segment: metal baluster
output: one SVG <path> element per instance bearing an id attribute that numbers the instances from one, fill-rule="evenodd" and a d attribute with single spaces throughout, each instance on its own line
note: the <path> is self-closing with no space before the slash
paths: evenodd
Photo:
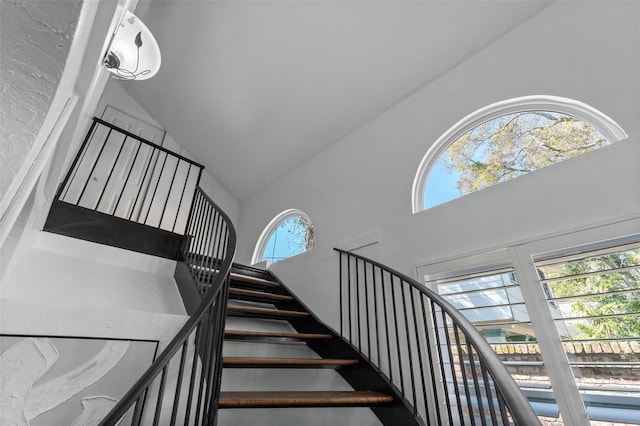
<path id="1" fill-rule="evenodd" d="M 453 355 L 451 351 L 451 345 L 449 337 L 445 312 L 441 310 L 440 313 L 441 320 L 443 325 L 445 338 L 450 370 L 452 375 L 452 383 L 454 390 L 460 420 L 464 425 L 464 417 L 462 412 L 461 401 L 453 361 Z M 444 368 L 444 358 L 442 355 L 442 343 L 440 337 L 440 331 L 437 326 L 436 331 L 436 335 L 438 347 L 440 354 L 443 381 L 446 383 L 446 376 Z M 435 302 L 431 301 L 432 313 L 435 324 L 438 324 L 435 307 Z M 447 400 L 447 408 L 449 411 L 449 417 L 451 418 L 452 414 L 450 411 L 451 403 L 448 391 L 445 395 Z"/>
<path id="2" fill-rule="evenodd" d="M 212 272 L 217 270 L 220 254 L 220 246 L 221 248 L 220 239 L 222 231 L 222 217 L 214 211 L 214 220 L 213 218 L 214 225 L 212 231 L 212 241 L 211 246 L 209 251 L 210 255 L 208 267 Z"/>
<path id="3" fill-rule="evenodd" d="M 364 288 L 365 290 L 365 304 L 367 335 L 367 341 L 368 347 L 367 351 L 369 359 L 372 359 L 371 350 L 371 336 L 370 325 L 369 302 L 368 284 L 367 275 L 367 264 L 363 261 Z"/>
<path id="4" fill-rule="evenodd" d="M 344 336 L 343 319 L 343 310 L 344 312 L 343 303 L 343 260 L 344 254 L 339 252 L 339 296 L 340 318 L 340 334 Z"/>
<path id="5" fill-rule="evenodd" d="M 428 324 L 427 317 L 426 308 L 424 303 L 425 295 L 419 294 L 423 316 L 423 320 L 425 335 L 425 343 L 427 348 L 426 352 L 428 360 L 428 364 L 430 369 L 431 387 L 434 399 L 437 425 L 442 424 L 442 419 L 440 413 L 440 407 L 438 393 L 436 376 L 434 366 L 435 362 L 439 362 L 442 371 L 441 372 L 443 379 L 443 385 L 445 396 L 448 392 L 446 381 L 443 368 L 443 364 L 440 358 L 436 361 L 436 356 L 439 352 L 434 353 L 430 335 L 429 322 Z M 425 405 L 426 407 L 427 395 L 426 383 L 423 379 L 423 387 L 425 395 Z M 437 334 L 437 324 L 434 323 L 434 329 Z M 451 416 L 449 414 L 449 424 L 452 424 Z"/>
<path id="6" fill-rule="evenodd" d="M 355 275 L 356 297 L 356 312 L 357 324 L 358 346 L 358 350 L 361 355 L 362 353 L 361 330 L 361 322 L 360 303 L 361 305 L 360 298 L 360 285 L 358 265 L 358 259 L 354 257 L 355 265 Z"/>
<path id="7" fill-rule="evenodd" d="M 211 409 L 211 405 L 212 387 L 216 368 L 216 363 L 218 360 L 216 357 L 218 353 L 215 345 L 217 342 L 217 318 L 221 310 L 220 306 L 219 294 L 211 308 L 208 321 L 209 333 L 211 336 L 211 348 L 206 353 L 210 355 L 207 363 L 209 366 L 209 370 L 205 380 L 206 386 L 203 408 L 203 417 L 202 415 L 203 424 L 208 424 L 208 421 Z"/>
<path id="8" fill-rule="evenodd" d="M 212 314 L 212 308 L 209 307 L 202 322 L 204 324 L 205 340 L 204 351 L 202 354 L 202 367 L 199 384 L 196 408 L 196 415 L 194 425 L 200 424 L 199 423 L 204 395 L 203 394 L 205 380 L 206 380 L 209 374 L 210 368 L 212 337 L 211 328 L 209 324 L 209 319 Z M 202 413 L 204 420 L 205 413 Z"/>
<path id="9" fill-rule="evenodd" d="M 174 402 L 170 422 L 170 426 L 174 426 L 176 421 L 179 407 L 179 403 L 181 394 L 181 389 L 183 378 L 185 362 L 187 354 L 188 343 L 188 339 L 183 343 L 182 348 L 181 355 L 176 386 L 176 390 L 174 396 Z M 187 400 L 187 405 L 189 402 Z"/>
<path id="10" fill-rule="evenodd" d="M 406 282 L 400 279 L 400 289 L 402 296 L 402 310 L 404 318 L 405 328 L 405 332 L 407 343 L 408 349 L 409 367 L 409 371 L 410 381 L 412 389 L 412 394 L 414 409 L 414 415 L 417 415 L 417 401 L 415 385 L 415 379 L 413 369 L 413 351 L 412 347 L 409 327 L 409 323 L 407 317 L 407 312 L 405 290 L 404 285 L 405 287 Z"/>
<path id="11" fill-rule="evenodd" d="M 349 325 L 349 342 L 353 343 L 352 334 L 353 321 L 352 320 L 352 313 L 351 290 L 351 256 L 348 256 L 347 261 L 347 277 L 348 281 L 347 285 L 348 295 L 348 303 Z"/>
<path id="12" fill-rule="evenodd" d="M 200 193 L 199 187 L 198 184 L 199 184 L 202 173 L 202 167 L 198 166 L 199 170 L 197 180 L 196 178 L 196 183 L 194 186 L 194 190 L 191 197 L 191 202 L 188 215 L 187 216 L 187 226 L 185 227 L 189 228 L 190 223 L 191 224 L 194 207 L 195 200 L 196 198 Z M 199 197 L 202 198 L 202 196 Z"/>
<path id="13" fill-rule="evenodd" d="M 160 383 L 160 387 L 158 391 L 158 396 L 156 404 L 156 408 L 154 416 L 153 426 L 157 426 L 159 423 L 162 406 L 164 391 L 166 380 L 167 366 L 165 366 L 162 371 Z"/>
<path id="14" fill-rule="evenodd" d="M 218 362 L 216 365 L 214 392 L 212 400 L 216 402 L 215 410 L 210 410 L 211 414 L 209 421 L 211 425 L 215 424 L 215 419 L 217 415 L 218 407 L 217 402 L 219 402 L 222 371 L 222 359 L 223 353 L 222 351 L 223 345 L 225 324 L 226 320 L 226 304 L 228 298 L 230 283 L 230 278 L 227 278 L 224 283 L 224 287 L 221 291 L 221 295 L 219 297 L 219 303 L 218 314 L 219 314 L 217 330 L 218 330 L 218 339 L 216 345 Z"/>
<path id="15" fill-rule="evenodd" d="M 149 204 L 145 217 L 144 221 L 140 222 L 146 224 L 150 212 L 153 205 L 153 203 L 159 184 L 161 180 L 164 169 L 167 159 L 169 155 L 168 153 L 165 153 L 165 158 L 164 158 L 162 166 L 158 175 L 158 178 L 151 198 Z M 153 174 L 152 176 L 152 181 L 153 179 Z M 146 196 L 145 194 L 145 198 L 146 200 Z"/>
<path id="16" fill-rule="evenodd" d="M 185 180 L 179 201 L 175 216 L 174 222 L 172 228 L 171 227 L 172 232 L 175 232 L 175 226 L 176 226 L 183 200 L 190 174 L 193 166 L 189 164 L 188 168 L 188 172 L 186 177 Z"/>
<path id="17" fill-rule="evenodd" d="M 167 197 L 166 197 L 162 211 L 158 225 L 158 228 L 162 228 L 162 222 L 165 214 L 169 199 L 171 195 L 174 181 L 175 181 L 175 177 L 180 164 L 180 160 L 176 158 L 176 166 L 172 175 L 172 179 L 171 179 L 169 187 L 167 191 Z"/>
<path id="18" fill-rule="evenodd" d="M 204 202 L 204 198 L 197 192 L 193 202 L 188 223 L 188 228 L 186 234 L 187 239 L 185 258 L 190 269 L 192 270 L 192 265 L 195 261 L 195 249 L 199 232 L 199 223 L 202 218 L 201 214 L 201 206 Z"/>
<path id="19" fill-rule="evenodd" d="M 498 425 L 497 417 L 494 404 L 493 399 L 491 388 L 491 380 L 487 372 L 487 368 L 484 364 L 483 360 L 479 356 L 480 369 L 483 379 L 487 401 L 487 404 L 489 408 L 492 422 L 492 425 Z"/>
<path id="20" fill-rule="evenodd" d="M 372 265 L 372 278 L 373 284 L 374 302 L 375 332 L 376 346 L 378 369 L 381 370 L 380 346 L 380 341 L 378 321 L 378 310 L 377 308 L 378 302 L 376 286 L 376 269 L 375 265 Z"/>
<path id="21" fill-rule="evenodd" d="M 189 386 L 188 394 L 187 399 L 187 404 L 185 412 L 185 419 L 184 424 L 189 426 L 190 421 L 193 397 L 194 393 L 194 385 L 196 378 L 197 370 L 197 366 L 199 347 L 199 342 L 202 338 L 201 336 L 202 320 L 200 320 L 197 325 L 194 338 L 192 363 Z"/>
<path id="22" fill-rule="evenodd" d="M 193 235 L 190 247 L 192 261 L 190 267 L 193 271 L 195 263 L 197 262 L 198 258 L 197 256 L 198 252 L 199 243 L 202 236 L 202 227 L 205 219 L 204 216 L 204 212 L 206 208 L 206 201 L 202 194 L 198 193 L 198 209 L 194 212 L 196 227 L 193 231 Z"/>
<path id="23" fill-rule="evenodd" d="M 393 384 L 393 370 L 391 356 L 390 340 L 389 331 L 387 307 L 387 300 L 385 288 L 384 283 L 385 283 L 384 276 L 384 272 L 381 268 L 381 287 L 383 291 L 383 298 L 382 296 L 384 312 L 385 327 L 385 331 L 387 354 L 387 359 L 389 371 L 389 381 Z"/>
<path id="24" fill-rule="evenodd" d="M 452 325 L 455 342 L 457 348 L 458 354 L 458 361 L 460 368 L 462 377 L 462 381 L 464 389 L 468 410 L 469 417 L 472 425 L 473 426 L 476 424 L 475 419 L 475 414 L 471 400 L 470 391 L 467 378 L 466 369 L 464 363 L 464 355 L 460 341 L 458 327 L 454 322 Z"/>
<path id="25" fill-rule="evenodd" d="M 509 416 L 506 409 L 505 404 L 504 398 L 502 394 L 498 389 L 496 392 L 500 411 L 501 415 L 502 424 L 509 424 Z"/>
<path id="26" fill-rule="evenodd" d="M 430 423 L 428 412 L 427 400 L 426 387 L 425 389 L 426 383 L 423 365 L 423 359 L 419 335 L 416 311 L 414 292 L 413 288 L 409 287 L 409 289 L 411 300 L 411 308 L 413 319 L 415 337 L 416 345 L 416 350 L 418 359 L 418 363 L 420 371 L 421 383 L 421 387 L 423 391 L 423 401 L 425 408 L 425 418 L 428 426 Z M 414 399 L 416 399 L 416 393 L 414 387 Z M 416 403 L 416 413 L 418 412 L 418 408 Z M 415 387 L 415 381 L 414 384 Z"/>
<path id="27" fill-rule="evenodd" d="M 140 195 L 144 186 L 145 190 L 145 195 L 142 200 L 142 203 L 138 212 L 135 222 L 138 222 L 144 205 L 144 200 L 148 191 L 148 188 L 151 183 L 153 172 L 150 178 L 150 182 L 145 185 L 146 180 L 148 173 L 150 169 L 150 165 L 154 160 L 154 156 L 156 162 L 160 151 L 155 149 L 156 148 L 151 148 L 151 155 L 146 165 L 145 171 L 141 180 L 133 205 L 132 209 L 127 220 L 131 220 L 134 213 L 136 209 Z"/>
<path id="28" fill-rule="evenodd" d="M 143 413 L 146 399 L 147 391 L 145 390 L 136 400 L 136 402 L 133 415 L 132 424 L 136 426 L 140 425 L 142 418 Z"/>
<path id="29" fill-rule="evenodd" d="M 88 177 L 85 183 L 76 203 L 76 205 L 79 205 L 85 192 L 88 185 L 90 179 L 93 174 L 103 152 L 107 142 L 109 140 L 112 130 L 111 128 L 108 132 L 107 136 L 103 142 L 103 144 L 91 169 L 88 175 Z"/>
<path id="30" fill-rule="evenodd" d="M 139 141 L 138 147 L 137 149 L 130 167 L 125 180 L 122 191 L 120 193 L 113 211 L 113 215 L 116 215 L 117 209 L 121 200 L 122 197 L 127 187 L 128 182 L 131 174 L 133 170 L 135 164 L 141 147 L 143 143 Z"/>
<path id="31" fill-rule="evenodd" d="M 196 252 L 198 257 L 198 262 L 197 283 L 201 285 L 201 291 L 206 280 L 205 279 L 206 275 L 205 270 L 205 264 L 204 251 L 208 244 L 209 229 L 212 225 L 210 218 L 211 214 L 212 206 L 208 202 L 205 206 L 203 215 L 204 219 L 204 226 L 201 232 L 201 235 L 198 247 Z"/>
<path id="32" fill-rule="evenodd" d="M 393 313 L 394 326 L 396 345 L 396 354 L 398 362 L 399 373 L 400 379 L 400 389 L 403 394 L 405 392 L 404 385 L 404 370 L 402 364 L 400 340 L 398 325 L 396 302 L 394 283 L 394 276 L 390 274 L 390 286 L 392 299 Z"/>
<path id="33" fill-rule="evenodd" d="M 137 204 L 137 199 L 141 192 L 142 187 L 144 187 L 144 194 L 141 200 L 141 204 L 136 217 L 135 221 L 139 223 L 145 223 L 140 221 L 143 211 L 145 202 L 149 193 L 149 190 L 153 182 L 153 178 L 155 173 L 157 164 L 162 151 L 153 147 L 153 151 L 143 177 L 136 200 Z M 149 176 L 149 181 L 146 185 L 145 183 L 147 175 L 151 169 L 151 173 Z M 159 179 L 161 175 L 158 175 Z M 153 166 L 150 164 L 153 163 Z"/>
<path id="34" fill-rule="evenodd" d="M 481 396 L 481 390 L 478 381 L 478 377 L 477 372 L 475 366 L 475 362 L 473 354 L 473 350 L 465 335 L 465 341 L 467 349 L 468 354 L 471 373 L 473 380 L 474 389 L 476 394 L 476 399 L 478 406 L 480 419 L 482 425 L 486 425 L 486 421 L 483 404 Z"/>
<path id="35" fill-rule="evenodd" d="M 126 135 L 118 151 L 118 153 L 115 159 L 103 188 L 96 204 L 94 210 L 98 210 L 100 203 L 112 176 L 114 171 L 115 170 L 119 160 L 121 154 L 124 147 L 127 142 L 127 138 Z M 107 213 L 106 210 L 105 213 Z"/>
<path id="36" fill-rule="evenodd" d="M 62 201 L 62 191 L 65 190 L 64 198 L 68 193 L 70 187 L 67 187 L 67 183 L 74 180 L 77 173 L 80 168 L 79 165 L 83 161 L 87 151 L 89 142 L 93 140 L 97 126 L 97 123 L 94 118 L 84 140 L 78 151 L 79 155 L 76 156 L 70 166 L 69 171 L 59 186 L 55 198 Z"/>

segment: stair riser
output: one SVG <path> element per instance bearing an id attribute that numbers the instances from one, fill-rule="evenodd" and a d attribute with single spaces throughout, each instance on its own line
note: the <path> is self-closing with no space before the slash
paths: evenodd
<path id="1" fill-rule="evenodd" d="M 273 286 L 259 283 L 253 283 L 236 281 L 232 280 L 231 284 L 231 288 L 235 288 L 256 291 L 261 291 L 268 292 L 276 294 L 281 294 L 278 284 Z"/>
<path id="2" fill-rule="evenodd" d="M 370 407 L 374 404 L 366 403 L 328 403 L 324 404 L 320 403 L 316 404 L 308 403 L 302 403 L 298 404 L 294 403 L 288 404 L 272 404 L 264 403 L 262 404 L 258 403 L 247 406 L 243 405 L 239 406 L 235 405 L 231 405 L 221 401 L 219 405 L 219 409 L 226 409 L 269 408 L 299 408 L 322 407 Z M 392 404 L 376 404 L 382 406 L 388 406 Z"/>
<path id="3" fill-rule="evenodd" d="M 296 306 L 291 303 L 292 302 L 275 299 L 264 297 L 259 297 L 255 296 L 234 294 L 230 293 L 229 295 L 229 299 L 234 300 L 238 300 L 250 302 L 269 304 L 275 305 L 283 309 L 290 309 Z"/>
<path id="4" fill-rule="evenodd" d="M 224 364 L 225 369 L 235 368 L 240 369 L 262 369 L 266 368 L 277 369 L 332 369 L 334 370 L 348 368 L 354 368 L 358 366 L 347 365 L 349 366 L 339 365 L 273 365 L 239 364 L 230 365 Z"/>
<path id="5" fill-rule="evenodd" d="M 229 337 L 225 337 L 225 341 L 234 341 L 250 343 L 262 343 L 285 344 L 307 344 L 310 339 L 301 339 L 282 337 L 261 337 L 247 336 L 243 337 L 239 336 L 231 336 Z M 314 339 L 312 340 L 325 341 L 329 339 Z"/>
<path id="6" fill-rule="evenodd" d="M 294 319 L 300 319 L 300 317 L 296 316 L 275 314 L 271 314 L 257 313 L 237 311 L 227 311 L 227 316 L 231 316 L 240 317 L 260 319 L 279 320 L 284 320 L 286 321 Z"/>

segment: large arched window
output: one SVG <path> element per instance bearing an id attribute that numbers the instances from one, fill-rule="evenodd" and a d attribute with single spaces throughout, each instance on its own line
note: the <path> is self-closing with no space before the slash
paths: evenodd
<path id="1" fill-rule="evenodd" d="M 626 133 L 611 119 L 588 105 L 570 99 L 546 96 L 528 96 L 497 103 L 476 111 L 457 123 L 436 141 L 423 158 L 414 181 L 412 199 L 414 213 L 511 179 L 573 157 L 627 137 Z"/>
<path id="2" fill-rule="evenodd" d="M 252 263 L 256 263 L 266 261 L 277 262 L 312 249 L 315 245 L 315 236 L 313 224 L 308 215 L 301 211 L 296 209 L 290 209 L 284 211 L 272 219 L 272 220 L 263 231 L 258 240 L 252 259 Z"/>

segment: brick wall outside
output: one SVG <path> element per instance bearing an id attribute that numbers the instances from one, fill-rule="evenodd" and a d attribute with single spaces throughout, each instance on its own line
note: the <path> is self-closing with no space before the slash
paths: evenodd
<path id="1" fill-rule="evenodd" d="M 604 341 L 602 342 L 567 342 L 563 345 L 570 361 L 586 363 L 604 363 L 633 362 L 640 363 L 640 341 Z M 630 385 L 628 386 L 640 387 L 640 366 L 610 366 L 586 365 L 574 369 L 574 374 L 581 385 L 596 387 Z M 507 343 L 491 345 L 503 361 L 517 361 L 534 362 L 542 360 L 537 344 L 514 344 Z M 547 382 L 548 380 L 544 366 L 516 366 L 508 368 L 518 381 Z"/>
<path id="2" fill-rule="evenodd" d="M 605 341 L 603 342 L 567 342 L 563 345 L 570 361 L 587 363 L 592 362 L 640 362 L 640 341 Z M 589 365 L 573 369 L 579 385 L 596 389 L 600 387 L 627 386 L 640 387 L 640 366 L 600 366 Z M 492 346 L 501 359 L 505 361 L 524 361 L 533 362 L 542 360 L 537 344 L 506 344 L 492 344 Z M 548 376 L 543 366 L 515 366 L 508 369 L 517 381 L 537 383 L 548 383 Z M 544 426 L 559 426 L 563 425 L 561 420 L 550 418 L 544 418 L 540 420 Z M 621 424 L 605 422 L 591 422 L 591 426 L 618 426 Z M 639 397 L 640 393 L 628 394 L 624 395 Z"/>

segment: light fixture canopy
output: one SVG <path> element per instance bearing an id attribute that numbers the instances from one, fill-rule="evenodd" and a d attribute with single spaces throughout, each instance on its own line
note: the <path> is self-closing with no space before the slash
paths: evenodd
<path id="1" fill-rule="evenodd" d="M 104 66 L 112 73 L 115 78 L 125 80 L 142 80 L 150 78 L 158 72 L 161 62 L 161 56 L 159 47 L 151 32 L 138 17 L 129 11 L 125 11 L 123 18 L 114 32 L 111 42 L 103 60 Z"/>

